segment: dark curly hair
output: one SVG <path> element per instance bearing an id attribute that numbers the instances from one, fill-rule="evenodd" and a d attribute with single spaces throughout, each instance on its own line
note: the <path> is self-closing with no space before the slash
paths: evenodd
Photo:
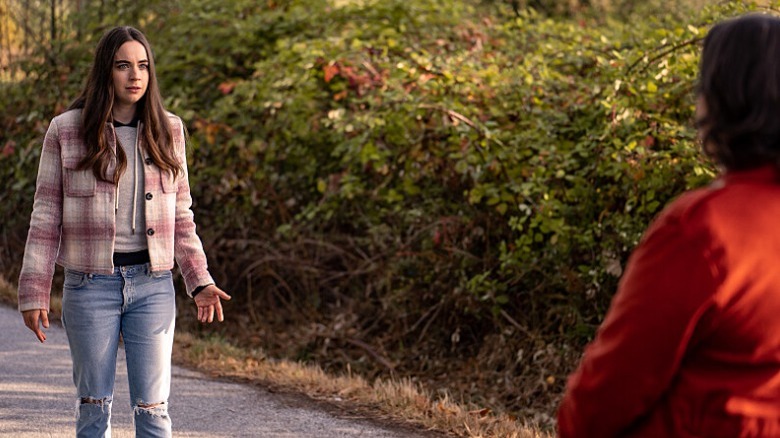
<path id="1" fill-rule="evenodd" d="M 701 59 L 698 95 L 704 106 L 703 117 L 698 120 L 705 153 L 729 170 L 744 170 L 772 163 L 780 167 L 780 18 L 761 14 L 750 14 L 722 22 L 712 27 L 705 39 Z"/>

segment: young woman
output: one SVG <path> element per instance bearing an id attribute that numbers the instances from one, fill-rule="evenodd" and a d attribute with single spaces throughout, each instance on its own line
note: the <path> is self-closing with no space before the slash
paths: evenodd
<path id="1" fill-rule="evenodd" d="M 231 297 L 214 285 L 200 240 L 195 231 L 185 156 L 185 135 L 182 120 L 164 110 L 157 83 L 152 52 L 144 34 L 128 26 L 109 30 L 98 43 L 93 64 L 83 92 L 67 111 L 53 119 L 43 142 L 31 221 L 18 288 L 19 306 L 25 323 L 43 343 L 46 338 L 41 326 L 48 327 L 49 298 L 55 262 L 65 268 L 62 315 L 73 361 L 73 375 L 78 397 L 77 436 L 82 437 L 110 436 L 110 418 L 118 343 L 121 334 L 126 352 L 131 401 L 137 437 L 171 437 L 171 421 L 167 413 L 176 300 L 171 275 L 175 257 L 183 276 L 188 294 L 194 297 L 200 322 L 223 321 L 222 301 Z"/>
<path id="2" fill-rule="evenodd" d="M 705 38 L 701 60 L 697 109 L 697 121 L 705 153 L 717 161 L 724 173 L 709 187 L 684 194 L 661 213 L 631 257 L 617 293 L 593 343 L 587 347 L 581 365 L 570 378 L 558 415 L 560 437 L 780 437 L 780 233 L 778 226 L 780 215 L 780 19 L 765 15 L 749 15 L 716 24 Z"/>

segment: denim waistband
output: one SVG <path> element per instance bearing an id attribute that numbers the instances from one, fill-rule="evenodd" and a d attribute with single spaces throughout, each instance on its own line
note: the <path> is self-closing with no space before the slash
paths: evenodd
<path id="1" fill-rule="evenodd" d="M 152 275 L 151 267 L 149 263 L 143 263 L 141 264 L 119 266 L 115 266 L 114 269 L 113 275 L 125 277 L 132 277 L 138 275 Z"/>

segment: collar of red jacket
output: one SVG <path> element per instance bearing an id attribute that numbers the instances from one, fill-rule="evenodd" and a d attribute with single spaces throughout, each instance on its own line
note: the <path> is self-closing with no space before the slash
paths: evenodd
<path id="1" fill-rule="evenodd" d="M 776 165 L 770 164 L 746 170 L 732 171 L 727 171 L 723 177 L 726 183 L 751 182 L 776 183 L 780 183 L 780 171 Z"/>

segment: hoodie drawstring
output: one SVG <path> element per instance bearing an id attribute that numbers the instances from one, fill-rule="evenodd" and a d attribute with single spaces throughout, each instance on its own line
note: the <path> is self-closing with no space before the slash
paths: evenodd
<path id="1" fill-rule="evenodd" d="M 142 128 L 142 123 L 139 122 L 136 130 L 136 134 L 133 157 L 134 163 L 133 168 L 134 170 L 132 214 L 132 225 L 131 229 L 133 236 L 135 233 L 136 225 L 137 205 L 138 183 L 138 157 L 139 133 Z M 115 183 L 115 215 L 118 210 L 119 204 L 119 185 Z M 116 134 L 116 128 L 112 127 L 112 131 L 115 147 L 121 147 L 119 146 Z"/>
<path id="2" fill-rule="evenodd" d="M 135 234 L 136 224 L 137 205 L 138 183 L 138 148 L 139 132 L 141 128 L 141 124 L 139 123 L 136 131 L 136 135 L 134 151 L 134 179 L 133 200 L 132 223 L 131 231 L 133 235 Z"/>
<path id="3" fill-rule="evenodd" d="M 117 212 L 119 204 L 118 198 L 119 192 L 119 186 L 117 182 L 115 185 L 115 216 Z M 117 139 L 116 132 L 116 128 L 112 126 L 111 129 L 113 135 L 114 145 L 115 150 L 120 146 Z"/>

